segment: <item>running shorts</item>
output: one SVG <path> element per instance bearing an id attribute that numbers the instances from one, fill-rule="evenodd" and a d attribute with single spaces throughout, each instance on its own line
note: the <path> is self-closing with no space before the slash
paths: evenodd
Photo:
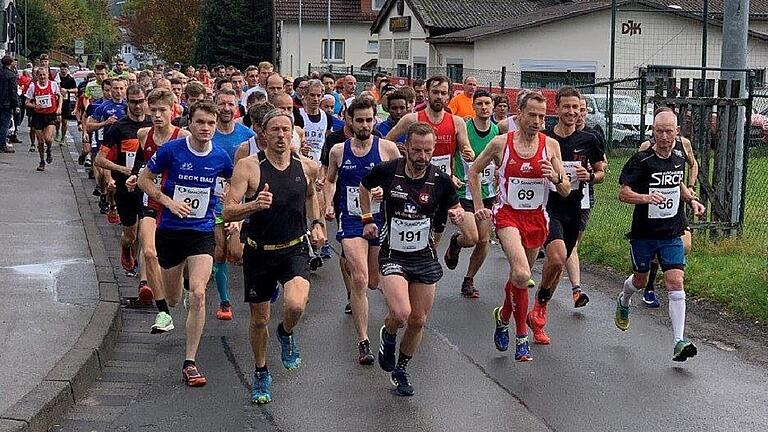
<path id="1" fill-rule="evenodd" d="M 379 265 L 382 276 L 396 275 L 401 276 L 409 282 L 421 283 L 429 285 L 437 283 L 443 277 L 443 270 L 437 259 L 426 258 L 421 255 L 413 257 L 391 257 L 386 253 L 380 253 L 379 260 Z"/>
<path id="2" fill-rule="evenodd" d="M 581 209 L 580 211 L 579 232 L 583 233 L 586 229 L 591 213 L 591 208 L 587 209 Z"/>
<path id="3" fill-rule="evenodd" d="M 494 212 L 494 222 L 497 232 L 504 228 L 512 227 L 517 229 L 521 235 L 522 244 L 525 249 L 536 249 L 541 247 L 546 241 L 548 234 L 548 224 L 543 210 L 537 211 L 517 211 L 513 209 L 508 205 L 503 205 Z"/>
<path id="4" fill-rule="evenodd" d="M 285 249 L 274 251 L 266 251 L 254 248 L 246 243 L 243 254 L 244 300 L 248 303 L 262 303 L 270 301 L 279 283 L 284 285 L 296 277 L 300 277 L 309 281 L 310 270 L 308 258 L 309 248 L 305 241 L 297 245 Z"/>
<path id="5" fill-rule="evenodd" d="M 649 273 L 651 263 L 656 256 L 663 272 L 674 269 L 684 270 L 686 263 L 685 254 L 682 239 L 678 237 L 673 239 L 665 240 L 630 239 L 631 251 L 630 249 L 633 268 L 636 273 Z"/>
<path id="6" fill-rule="evenodd" d="M 184 262 L 188 258 L 192 256 L 203 255 L 209 255 L 213 258 L 215 245 L 215 240 L 213 232 L 208 232 L 193 230 L 177 230 L 157 229 L 155 233 L 155 242 L 158 259 L 161 268 L 168 269 L 175 267 Z"/>
<path id="7" fill-rule="evenodd" d="M 555 216 L 549 214 L 550 218 L 549 223 L 549 233 L 544 244 L 545 247 L 555 240 L 563 240 L 566 247 L 566 256 L 569 257 L 576 245 L 578 241 L 580 230 L 579 231 L 580 225 L 581 215 L 571 216 L 559 215 Z"/>
<path id="8" fill-rule="evenodd" d="M 474 209 L 473 201 L 468 199 L 460 198 L 460 204 L 464 211 L 467 212 L 473 213 L 477 210 Z M 490 197 L 483 200 L 483 204 L 484 208 L 492 210 L 496 202 L 496 197 Z"/>
<path id="9" fill-rule="evenodd" d="M 363 232 L 364 224 L 359 216 L 342 215 L 338 219 L 338 224 L 339 228 L 336 235 L 336 239 L 340 244 L 344 238 L 350 238 L 363 237 Z M 381 213 L 376 216 L 374 221 L 378 227 L 378 231 L 380 234 L 383 226 L 383 217 Z M 377 237 L 373 239 L 368 239 L 368 243 L 370 247 L 380 246 L 380 239 Z"/>
<path id="10" fill-rule="evenodd" d="M 58 120 L 56 114 L 41 114 L 33 113 L 30 122 L 29 126 L 36 130 L 42 130 L 48 126 L 52 126 L 57 124 Z"/>
<path id="11" fill-rule="evenodd" d="M 129 227 L 135 225 L 142 216 L 143 204 L 142 200 L 143 196 L 143 192 L 136 188 L 133 192 L 121 191 L 116 191 L 114 198 L 118 213 L 120 217 L 121 225 L 125 227 Z"/>

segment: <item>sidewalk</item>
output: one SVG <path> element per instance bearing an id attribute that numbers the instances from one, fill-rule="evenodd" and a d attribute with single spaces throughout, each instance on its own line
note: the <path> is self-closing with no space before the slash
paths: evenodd
<path id="1" fill-rule="evenodd" d="M 75 167 L 67 148 L 54 143 L 52 164 L 47 166 L 45 172 L 35 172 L 39 159 L 37 153 L 28 152 L 28 129 L 20 128 L 19 137 L 26 142 L 16 145 L 16 154 L 0 154 L 0 170 L 3 179 L 0 185 L 0 232 L 3 253 L 0 257 L 0 281 L 3 287 L 0 304 L 0 362 L 4 372 L 0 377 L 0 430 L 41 430 L 48 427 L 46 423 L 75 402 L 79 393 L 100 374 L 99 351 L 108 347 L 109 334 L 116 331 L 119 315 L 114 275 L 111 270 L 97 272 L 98 261 L 91 253 L 104 250 L 90 211 L 80 211 L 89 205 L 80 181 L 71 183 L 67 165 L 72 172 Z"/>

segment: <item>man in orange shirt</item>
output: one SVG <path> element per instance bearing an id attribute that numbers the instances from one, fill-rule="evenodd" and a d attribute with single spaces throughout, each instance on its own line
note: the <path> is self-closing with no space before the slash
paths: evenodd
<path id="1" fill-rule="evenodd" d="M 464 79 L 463 86 L 464 92 L 453 97 L 447 106 L 455 116 L 456 115 L 465 119 L 475 116 L 473 105 L 473 97 L 478 85 L 477 78 L 470 76 Z"/>

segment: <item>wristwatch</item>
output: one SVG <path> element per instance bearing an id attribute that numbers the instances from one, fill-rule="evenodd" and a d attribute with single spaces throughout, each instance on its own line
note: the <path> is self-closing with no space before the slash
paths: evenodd
<path id="1" fill-rule="evenodd" d="M 311 224 L 311 225 L 313 229 L 315 225 L 320 225 L 324 227 L 325 226 L 323 222 L 319 219 L 314 219 Z"/>

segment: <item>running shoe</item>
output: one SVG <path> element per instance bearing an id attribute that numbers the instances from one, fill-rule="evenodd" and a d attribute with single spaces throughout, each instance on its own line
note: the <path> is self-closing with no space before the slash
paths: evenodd
<path id="1" fill-rule="evenodd" d="M 251 402 L 255 404 L 265 404 L 271 402 L 272 398 L 271 392 L 272 378 L 269 371 L 259 372 L 258 371 L 254 373 L 253 383 L 251 391 Z"/>
<path id="2" fill-rule="evenodd" d="M 614 320 L 616 327 L 621 330 L 624 331 L 628 330 L 629 326 L 629 320 L 630 306 L 623 306 L 621 303 L 622 292 L 621 294 L 620 292 L 617 298 L 617 302 Z"/>
<path id="3" fill-rule="evenodd" d="M 13 134 L 12 134 L 8 137 L 8 141 L 7 142 L 15 144 L 19 144 L 23 142 L 20 140 L 19 139 L 15 133 Z"/>
<path id="4" fill-rule="evenodd" d="M 538 344 L 547 345 L 551 343 L 551 340 L 544 330 L 547 320 L 547 305 L 535 300 L 534 308 L 529 313 L 527 319 L 527 325 L 531 328 L 533 335 L 534 343 Z"/>
<path id="5" fill-rule="evenodd" d="M 529 340 L 527 336 L 522 337 L 516 337 L 515 340 L 516 347 L 515 356 L 515 360 L 519 362 L 527 362 L 533 360 L 530 354 L 529 345 Z"/>
<path id="6" fill-rule="evenodd" d="M 101 190 L 97 187 L 96 186 L 92 192 L 92 195 L 96 197 L 101 197 L 102 195 Z"/>
<path id="7" fill-rule="evenodd" d="M 47 164 L 51 164 L 53 162 L 52 153 L 50 147 L 48 147 L 48 149 L 46 151 L 46 162 Z"/>
<path id="8" fill-rule="evenodd" d="M 109 209 L 107 215 L 107 219 L 109 223 L 114 225 L 119 224 L 120 224 L 120 219 L 117 210 L 116 206 L 109 206 Z"/>
<path id="9" fill-rule="evenodd" d="M 230 304 L 225 304 L 227 305 L 220 305 L 219 309 L 216 313 L 216 318 L 219 320 L 224 320 L 228 321 L 233 319 L 233 314 L 232 309 Z"/>
<path id="10" fill-rule="evenodd" d="M 126 273 L 129 272 L 133 272 L 135 265 L 133 257 L 132 258 L 130 247 L 122 246 L 121 249 L 120 261 L 122 266 Z"/>
<path id="11" fill-rule="evenodd" d="M 359 354 L 358 361 L 360 365 L 372 365 L 374 362 L 374 357 L 370 349 L 370 343 L 367 339 L 358 343 L 358 348 Z"/>
<path id="12" fill-rule="evenodd" d="M 352 314 L 352 312 L 351 303 L 349 302 L 345 305 L 344 312 L 346 314 Z"/>
<path id="13" fill-rule="evenodd" d="M 461 293 L 463 297 L 468 298 L 472 298 L 472 299 L 480 297 L 479 291 L 474 287 L 473 278 L 464 278 L 461 289 Z"/>
<path id="14" fill-rule="evenodd" d="M 535 286 L 535 282 L 532 278 L 530 279 L 529 279 L 527 284 L 528 288 L 534 288 Z"/>
<path id="15" fill-rule="evenodd" d="M 414 390 L 413 386 L 409 382 L 409 375 L 405 368 L 398 368 L 392 371 L 390 381 L 396 388 L 398 395 L 403 396 L 411 396 L 414 394 Z"/>
<path id="16" fill-rule="evenodd" d="M 44 161 L 40 161 L 40 162 L 36 170 L 41 172 L 44 171 L 45 171 L 45 167 L 46 165 Z"/>
<path id="17" fill-rule="evenodd" d="M 572 295 L 574 304 L 574 308 L 580 308 L 586 306 L 589 302 L 589 298 L 587 294 L 583 292 L 583 290 L 577 285 L 572 291 Z"/>
<path id="18" fill-rule="evenodd" d="M 167 332 L 174 329 L 173 319 L 172 319 L 171 315 L 165 312 L 159 312 L 156 316 L 155 321 L 151 328 L 151 334 L 155 334 Z"/>
<path id="19" fill-rule="evenodd" d="M 644 292 L 643 301 L 646 307 L 651 308 L 657 308 L 661 306 L 655 292 L 655 290 L 649 290 Z"/>
<path id="20" fill-rule="evenodd" d="M 332 258 L 332 255 L 330 245 L 327 243 L 321 247 L 319 251 L 318 256 L 323 259 L 328 259 Z"/>
<path id="21" fill-rule="evenodd" d="M 493 311 L 493 317 L 496 325 L 494 333 L 494 342 L 497 350 L 503 352 L 508 350 L 510 337 L 509 336 L 509 328 L 508 324 L 504 324 L 501 319 L 500 312 L 502 307 L 496 307 Z"/>
<path id="22" fill-rule="evenodd" d="M 693 343 L 686 339 L 678 340 L 675 345 L 672 359 L 673 361 L 682 362 L 697 355 L 697 349 Z"/>
<path id="23" fill-rule="evenodd" d="M 204 386 L 207 382 L 206 378 L 200 373 L 196 365 L 189 365 L 183 368 L 183 379 L 186 384 L 191 387 L 199 387 Z"/>
<path id="24" fill-rule="evenodd" d="M 91 168 L 92 166 L 92 160 L 90 154 L 88 154 L 85 158 L 83 165 L 86 168 Z"/>
<path id="25" fill-rule="evenodd" d="M 31 153 L 37 152 L 37 148 L 35 144 L 31 144 L 28 150 Z"/>
<path id="26" fill-rule="evenodd" d="M 280 335 L 277 331 L 277 337 L 281 347 L 281 359 L 284 367 L 289 370 L 295 370 L 299 368 L 301 364 L 300 352 L 297 346 L 294 335 L 284 336 Z"/>
<path id="27" fill-rule="evenodd" d="M 152 287 L 148 286 L 146 282 L 143 282 L 139 284 L 138 292 L 138 296 L 139 300 L 145 303 L 150 303 L 153 299 L 153 292 Z"/>
<path id="28" fill-rule="evenodd" d="M 309 261 L 310 271 L 314 272 L 315 271 L 319 268 L 323 266 L 323 260 L 320 256 L 316 255 L 312 257 L 311 257 Z"/>
<path id="29" fill-rule="evenodd" d="M 109 210 L 109 203 L 108 205 L 106 194 L 102 195 L 101 195 L 99 202 L 99 205 L 100 213 L 105 215 L 108 214 Z"/>
<path id="30" fill-rule="evenodd" d="M 380 330 L 380 346 L 378 356 L 378 361 L 380 368 L 387 372 L 391 372 L 395 370 L 396 362 L 395 354 L 396 344 L 396 335 L 389 335 L 386 331 L 383 325 Z"/>
<path id="31" fill-rule="evenodd" d="M 457 240 L 460 234 L 461 233 L 457 232 L 452 235 L 450 239 L 449 245 L 444 255 L 444 261 L 447 267 L 451 270 L 453 270 L 457 267 L 461 250 L 461 246 L 459 245 Z"/>
<path id="32" fill-rule="evenodd" d="M 84 165 L 86 158 L 86 154 L 80 154 L 78 158 L 78 164 L 82 166 L 83 165 Z"/>

